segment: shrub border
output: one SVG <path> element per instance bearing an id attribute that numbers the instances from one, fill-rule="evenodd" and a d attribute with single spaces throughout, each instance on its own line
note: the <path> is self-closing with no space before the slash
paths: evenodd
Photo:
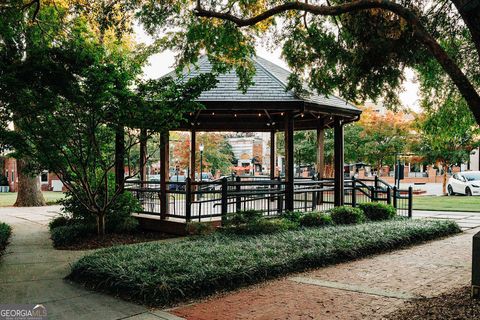
<path id="1" fill-rule="evenodd" d="M 273 265 L 268 270 L 261 267 L 245 272 L 229 273 L 213 280 L 199 278 L 197 282 L 188 288 L 180 288 L 168 287 L 165 292 L 159 292 L 158 284 L 141 284 L 137 282 L 130 283 L 131 279 L 122 282 L 113 275 L 106 272 L 97 272 L 87 264 L 82 268 L 82 261 L 90 256 L 84 257 L 72 265 L 72 271 L 67 278 L 80 283 L 91 289 L 114 294 L 126 299 L 153 306 L 171 306 L 180 302 L 185 302 L 191 299 L 204 298 L 212 294 L 234 290 L 239 288 L 290 274 L 337 263 L 348 261 L 398 249 L 462 232 L 457 224 L 451 221 L 435 221 L 433 226 L 427 226 L 419 232 L 415 230 L 415 226 L 400 239 L 395 239 L 389 243 L 367 243 L 363 246 L 353 248 L 344 248 L 339 246 L 333 254 L 323 256 L 305 256 L 286 265 Z M 398 221 L 371 222 L 372 224 L 387 223 L 398 223 Z M 353 228 L 356 226 L 336 226 L 326 228 Z M 303 232 L 301 231 L 286 231 L 290 232 Z M 256 236 L 243 236 L 247 238 Z"/>

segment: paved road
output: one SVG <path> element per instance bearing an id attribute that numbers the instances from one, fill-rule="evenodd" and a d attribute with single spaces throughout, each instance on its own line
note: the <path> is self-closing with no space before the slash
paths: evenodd
<path id="1" fill-rule="evenodd" d="M 161 311 L 149 310 L 145 307 L 114 298 L 110 296 L 88 291 L 81 287 L 62 279 L 68 274 L 69 265 L 86 253 L 79 251 L 62 251 L 53 249 L 47 228 L 47 224 L 60 208 L 56 206 L 37 208 L 0 208 L 0 220 L 9 224 L 13 227 L 13 236 L 4 256 L 0 257 L 0 303 L 43 304 L 47 309 L 49 319 L 80 319 L 93 320 L 100 319 L 104 320 L 113 319 L 145 320 L 150 319 L 179 319 Z"/>

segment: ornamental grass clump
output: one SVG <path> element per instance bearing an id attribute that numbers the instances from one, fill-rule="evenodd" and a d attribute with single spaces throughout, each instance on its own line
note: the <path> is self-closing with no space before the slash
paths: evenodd
<path id="1" fill-rule="evenodd" d="M 96 251 L 83 257 L 73 265 L 68 278 L 94 289 L 107 292 L 141 303 L 157 306 L 167 306 L 216 293 L 230 290 L 294 272 L 358 258 L 368 255 L 460 232 L 458 225 L 454 221 L 434 220 L 393 220 L 344 226 L 331 226 L 320 228 L 309 228 L 258 235 L 242 235 L 219 232 L 206 236 L 186 239 L 174 242 L 154 242 L 113 247 Z"/>

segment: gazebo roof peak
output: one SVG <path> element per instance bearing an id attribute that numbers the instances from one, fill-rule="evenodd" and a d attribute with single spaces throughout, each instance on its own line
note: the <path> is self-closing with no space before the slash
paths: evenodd
<path id="1" fill-rule="evenodd" d="M 287 90 L 288 78 L 291 72 L 261 57 L 257 56 L 252 58 L 256 72 L 253 78 L 253 84 L 244 92 L 238 89 L 239 79 L 234 69 L 217 76 L 218 83 L 215 88 L 208 91 L 203 92 L 197 100 L 201 102 L 235 102 L 302 102 L 311 106 L 320 108 L 331 113 L 337 113 L 360 114 L 362 111 L 352 104 L 334 95 L 330 95 L 326 96 L 313 93 L 308 95 L 301 95 L 297 94 L 291 90 Z M 212 66 L 206 56 L 201 56 L 196 66 L 193 66 L 184 71 L 184 75 L 188 77 L 193 77 L 199 74 L 211 72 Z M 308 89 L 306 83 L 304 88 Z M 173 72 L 167 75 L 174 75 Z"/>

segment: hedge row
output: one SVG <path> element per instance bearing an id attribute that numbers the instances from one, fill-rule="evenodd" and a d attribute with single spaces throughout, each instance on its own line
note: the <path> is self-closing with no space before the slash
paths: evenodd
<path id="1" fill-rule="evenodd" d="M 392 220 L 344 226 L 332 226 L 321 228 L 311 228 L 250 236 L 220 233 L 193 239 L 187 239 L 172 243 L 156 242 L 114 247 L 101 250 L 82 258 L 73 265 L 69 278 L 90 287 L 150 305 L 166 306 L 193 298 L 203 297 L 216 292 L 230 290 L 243 286 L 286 274 L 357 258 L 460 232 L 458 225 L 453 221 L 403 220 Z"/>

